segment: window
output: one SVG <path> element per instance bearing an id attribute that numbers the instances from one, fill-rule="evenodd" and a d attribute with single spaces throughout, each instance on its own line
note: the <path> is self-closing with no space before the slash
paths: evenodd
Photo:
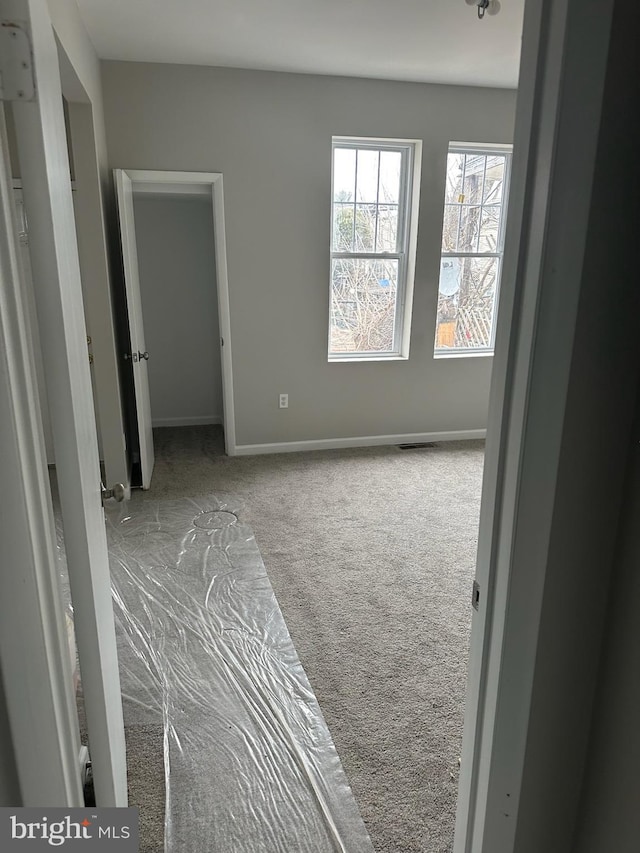
<path id="1" fill-rule="evenodd" d="M 402 357 L 408 356 L 408 329 L 415 250 L 415 229 L 417 193 L 414 189 L 417 176 L 416 154 L 419 143 L 395 140 L 353 139 L 333 139 L 331 261 L 331 300 L 329 334 L 329 360 Z"/>
<path id="2" fill-rule="evenodd" d="M 479 146 L 451 144 L 448 152 L 435 346 L 436 356 L 474 352 L 493 353 L 495 325 L 504 243 L 504 233 L 511 157 L 510 146 Z"/>

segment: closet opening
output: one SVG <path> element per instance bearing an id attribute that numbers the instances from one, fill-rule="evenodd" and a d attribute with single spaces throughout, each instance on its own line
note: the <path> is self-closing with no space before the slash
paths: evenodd
<path id="1" fill-rule="evenodd" d="M 230 325 L 221 174 L 147 172 L 115 170 L 128 325 L 128 336 L 122 352 L 123 372 L 128 386 L 132 485 L 149 489 L 154 465 L 153 429 L 211 425 L 222 425 L 226 453 L 232 455 L 236 446 L 233 421 Z"/>

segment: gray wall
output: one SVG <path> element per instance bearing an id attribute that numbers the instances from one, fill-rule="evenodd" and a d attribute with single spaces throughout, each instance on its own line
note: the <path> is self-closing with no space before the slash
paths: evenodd
<path id="1" fill-rule="evenodd" d="M 163 426 L 222 422 L 222 387 L 213 229 L 212 203 L 210 198 L 139 195 L 134 194 L 134 209 L 146 347 L 150 354 L 148 368 L 153 426 Z"/>
<path id="2" fill-rule="evenodd" d="M 446 154 L 448 141 L 511 142 L 516 92 L 146 63 L 103 63 L 104 98 L 110 166 L 123 168 L 216 171 L 224 173 L 237 442 L 245 444 L 325 438 L 479 429 L 486 426 L 491 357 L 434 360 L 433 356 Z M 410 359 L 402 362 L 327 364 L 331 135 L 407 137 L 424 140 L 417 262 Z M 278 393 L 289 393 L 289 410 L 278 410 Z"/>

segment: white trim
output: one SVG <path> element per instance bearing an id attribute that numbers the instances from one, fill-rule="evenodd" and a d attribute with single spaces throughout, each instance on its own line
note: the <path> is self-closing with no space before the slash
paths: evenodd
<path id="1" fill-rule="evenodd" d="M 454 853 L 479 853 L 482 849 L 482 832 L 487 815 L 487 784 L 484 778 L 491 763 L 490 729 L 495 719 L 495 701 L 489 702 L 489 695 L 497 689 L 498 674 L 489 668 L 496 651 L 492 645 L 495 634 L 501 640 L 500 628 L 494 628 L 496 607 L 504 607 L 503 587 L 508 583 L 508 576 L 497 577 L 496 563 L 502 523 L 502 504 L 510 468 L 517 468 L 517 446 L 509 464 L 506 457 L 511 441 L 518 438 L 517 429 L 510 435 L 512 399 L 523 394 L 516 389 L 523 383 L 526 389 L 526 367 L 514 368 L 519 342 L 518 312 L 522 310 L 525 295 L 515 282 L 519 267 L 520 240 L 525 238 L 528 222 L 524 215 L 525 198 L 535 185 L 537 176 L 534 170 L 529 175 L 529 160 L 536 146 L 533 136 L 539 124 L 541 114 L 540 77 L 528 68 L 526 74 L 521 74 L 517 102 L 510 206 L 507 215 L 504 267 L 505 277 L 496 323 L 496 342 L 492 372 L 476 570 L 476 578 L 484 592 L 478 610 L 472 612 L 472 624 L 454 844 Z M 526 4 L 521 64 L 532 63 L 536 73 L 542 39 L 542 5 L 537 6 L 537 14 L 533 14 L 533 3 Z M 513 485 L 509 483 L 509 498 L 513 500 Z M 511 522 L 506 519 L 506 533 Z"/>
<path id="2" fill-rule="evenodd" d="M 204 184 L 149 182 L 141 181 L 139 182 L 134 182 L 134 191 L 140 195 L 156 195 L 170 196 L 177 195 L 182 197 L 187 196 L 193 196 L 202 197 L 208 199 L 210 195 L 209 184 Z"/>
<path id="3" fill-rule="evenodd" d="M 133 182 L 135 191 L 142 189 L 142 184 L 176 185 L 171 191 L 184 191 L 189 194 L 193 193 L 193 185 L 199 184 L 205 186 L 215 184 L 222 173 L 216 172 L 193 172 L 187 171 L 153 170 L 125 169 L 126 172 Z M 154 191 L 158 191 L 158 187 L 154 187 Z"/>
<path id="4" fill-rule="evenodd" d="M 331 357 L 328 362 L 330 364 L 338 363 L 379 362 L 404 362 L 408 361 L 408 356 L 403 356 L 395 354 L 391 355 L 376 353 L 367 354 L 362 353 L 357 356 L 340 358 L 336 357 Z"/>
<path id="5" fill-rule="evenodd" d="M 219 425 L 223 424 L 223 417 L 219 415 L 206 415 L 204 416 L 189 416 L 162 418 L 153 419 L 152 424 L 153 428 L 160 427 L 173 427 L 203 425 Z"/>
<path id="6" fill-rule="evenodd" d="M 462 153 L 466 152 L 475 153 L 475 152 L 482 153 L 486 151 L 495 151 L 498 153 L 513 153 L 513 143 L 501 143 L 489 142 L 485 143 L 479 142 L 469 142 L 449 141 L 449 151 L 454 150 L 459 151 Z"/>
<path id="7" fill-rule="evenodd" d="M 486 435 L 486 429 L 446 431 L 439 432 L 365 436 L 283 442 L 246 445 L 236 445 L 235 454 L 240 456 L 285 453 L 307 451 L 365 447 L 430 442 L 442 442 L 484 439 Z"/>
<path id="8" fill-rule="evenodd" d="M 458 349 L 449 351 L 443 348 L 439 350 L 435 350 L 433 356 L 434 360 L 463 359 L 488 358 L 494 358 L 494 349 L 475 349 L 471 350 Z"/>
<path id="9" fill-rule="evenodd" d="M 10 180 L 4 115 L 0 110 L 0 337 L 2 344 L 0 351 L 0 446 L 3 478 L 11 485 L 11 493 L 0 514 L 0 540 L 2 544 L 4 568 L 0 573 L 0 665 L 10 730 L 1 734 L 12 744 L 21 797 L 12 805 L 39 806 L 79 806 L 83 804 L 78 762 L 79 735 L 60 594 L 54 530 L 37 381 L 33 359 L 28 308 L 24 299 Z M 0 13 L 6 14 L 0 1 Z"/>
<path id="10" fill-rule="evenodd" d="M 214 231 L 219 323 L 219 328 L 221 339 L 221 349 L 225 450 L 228 455 L 235 455 L 236 435 L 234 405 L 230 305 L 226 243 L 226 231 L 224 207 L 223 174 L 218 174 L 212 186 L 212 191 L 214 210 Z"/>
<path id="11" fill-rule="evenodd" d="M 132 180 L 134 192 L 146 191 L 150 185 L 154 192 L 159 192 L 162 185 L 168 187 L 168 192 L 179 194 L 199 194 L 198 187 L 211 194 L 213 206 L 213 219 L 219 325 L 219 332 L 221 340 L 221 351 L 223 402 L 224 413 L 223 417 L 225 448 L 227 455 L 236 455 L 235 416 L 231 341 L 230 304 L 226 242 L 223 180 L 223 173 L 144 170 L 123 169 L 122 171 Z"/>

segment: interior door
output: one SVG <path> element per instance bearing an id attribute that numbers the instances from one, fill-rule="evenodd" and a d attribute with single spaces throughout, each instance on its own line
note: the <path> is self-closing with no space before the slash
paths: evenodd
<path id="1" fill-rule="evenodd" d="M 46 0 L 0 0 L 0 15 L 2 19 L 4 98 L 9 101 L 15 126 L 25 205 L 29 216 L 29 241 L 35 302 L 43 360 L 75 624 L 98 806 L 123 806 L 127 804 L 125 741 L 105 525 L 101 499 L 99 460 L 67 150 L 57 49 Z M 48 495 L 47 483 L 42 481 L 41 492 Z"/>
<path id="2" fill-rule="evenodd" d="M 130 337 L 130 351 L 126 354 L 132 361 L 142 483 L 142 489 L 149 489 L 154 463 L 154 451 L 147 361 L 150 356 L 146 349 L 143 323 L 141 294 L 140 289 L 133 198 L 133 187 L 131 179 L 124 170 L 116 169 L 114 173 L 118 209 Z"/>

